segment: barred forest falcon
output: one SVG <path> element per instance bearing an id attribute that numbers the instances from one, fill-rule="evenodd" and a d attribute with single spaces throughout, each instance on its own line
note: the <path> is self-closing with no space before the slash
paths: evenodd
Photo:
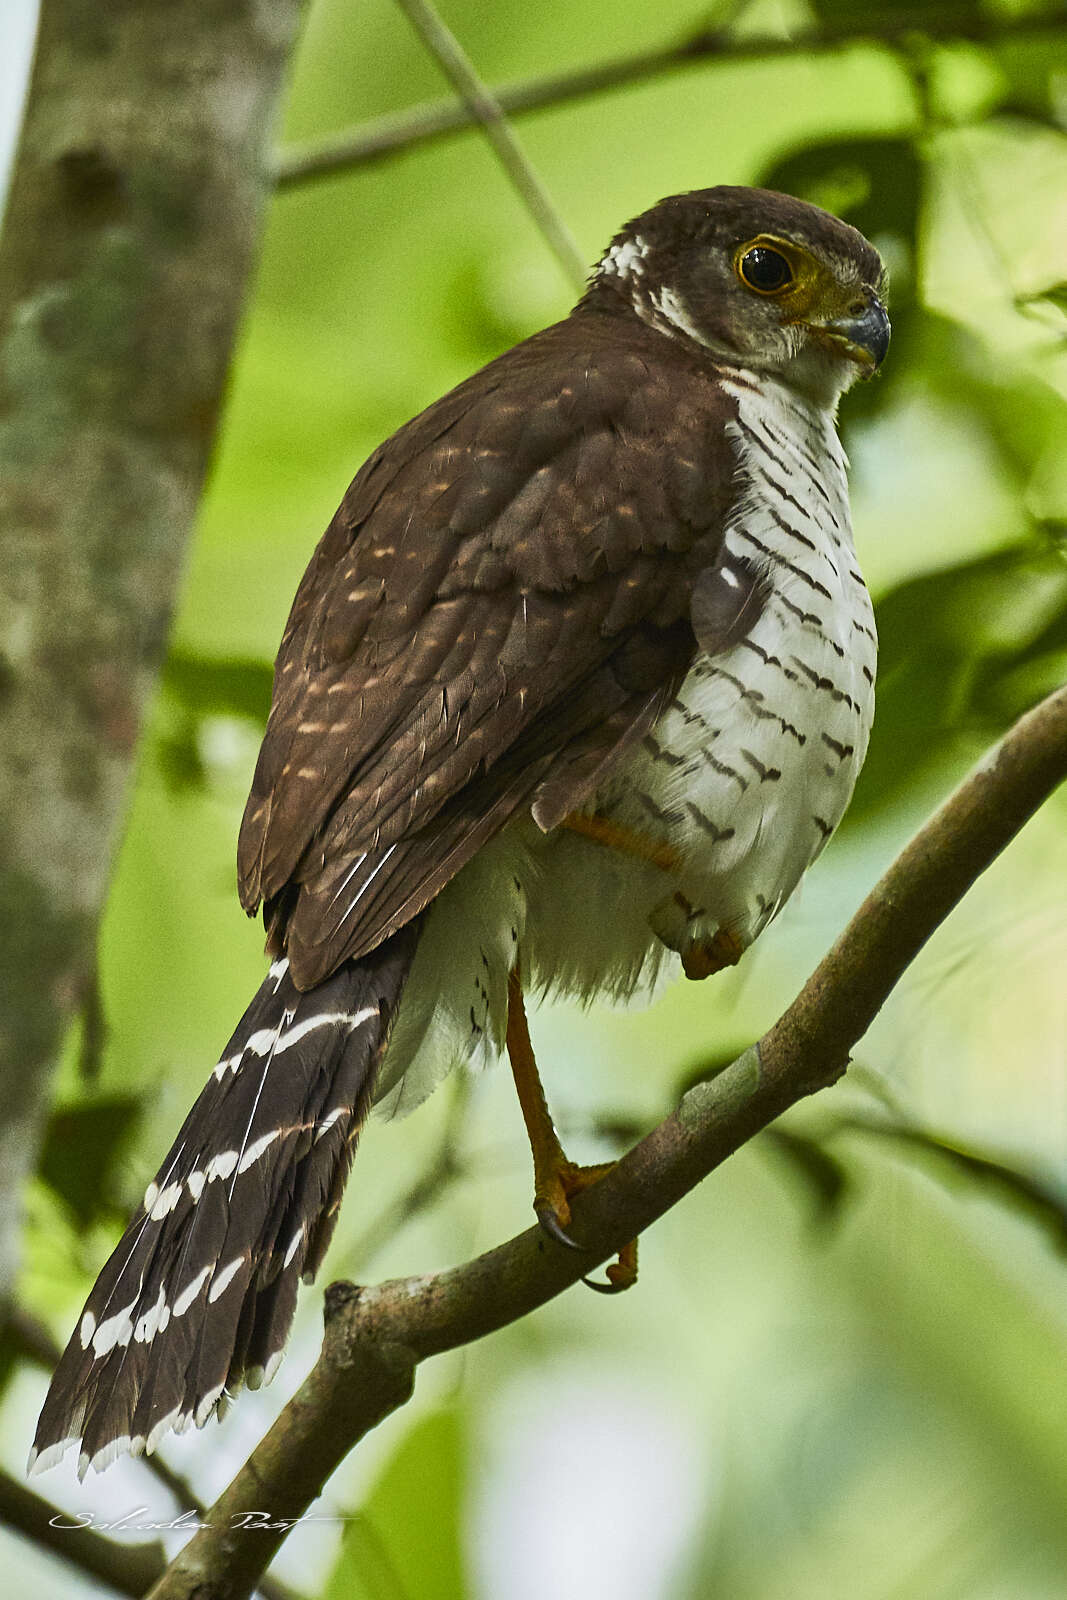
<path id="1" fill-rule="evenodd" d="M 768 191 L 720 186 L 664 199 L 618 233 L 571 315 L 508 351 L 403 427 L 371 456 L 345 495 L 299 587 L 277 658 L 272 707 L 238 843 L 241 900 L 251 915 L 263 906 L 272 965 L 95 1287 L 51 1383 L 30 1462 L 43 1469 L 81 1438 L 80 1470 L 153 1447 L 167 1430 L 203 1425 L 238 1383 L 268 1382 L 281 1358 L 298 1291 L 322 1263 L 358 1134 L 373 1103 L 398 1112 L 418 1104 L 453 1064 L 510 1054 L 535 1154 L 535 1206 L 548 1231 L 566 1240 L 568 1198 L 600 1171 L 567 1163 L 548 1117 L 526 1032 L 522 991 L 627 998 L 669 962 L 700 978 L 734 962 L 774 917 L 840 822 L 864 756 L 872 717 L 876 640 L 870 601 L 854 557 L 843 456 L 833 420 L 841 393 L 880 364 L 889 340 L 879 255 L 856 230 L 806 203 Z M 618 1287 L 634 1277 L 632 1248 L 608 1272 Z"/>

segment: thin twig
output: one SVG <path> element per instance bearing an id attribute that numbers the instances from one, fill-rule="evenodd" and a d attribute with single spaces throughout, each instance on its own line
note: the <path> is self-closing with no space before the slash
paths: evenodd
<path id="1" fill-rule="evenodd" d="M 379 1252 L 385 1243 L 392 1240 L 402 1227 L 416 1215 L 428 1208 L 463 1172 L 463 1166 L 456 1153 L 460 1134 L 470 1101 L 471 1079 L 467 1073 L 461 1072 L 453 1076 L 452 1096 L 437 1149 L 419 1176 L 378 1215 L 371 1220 L 346 1252 L 345 1267 L 359 1269 Z"/>
<path id="2" fill-rule="evenodd" d="M 463 49 L 428 0 L 397 0 L 398 5 L 459 95 L 471 121 L 480 124 L 502 168 L 570 281 L 580 290 L 584 285 L 588 269 L 582 253 L 517 139 L 497 99 L 480 78 Z"/>
<path id="3" fill-rule="evenodd" d="M 1067 1202 L 1062 1191 L 1036 1173 L 1025 1172 L 995 1153 L 975 1149 L 906 1121 L 879 1119 L 854 1113 L 836 1120 L 829 1132 L 829 1137 L 852 1133 L 902 1145 L 919 1154 L 931 1157 L 942 1168 L 983 1188 L 993 1197 L 1026 1213 L 1044 1228 L 1061 1251 L 1067 1248 Z"/>
<path id="4" fill-rule="evenodd" d="M 700 30 L 689 37 L 571 71 L 548 75 L 487 91 L 502 114 L 511 118 L 630 86 L 698 64 L 735 64 L 872 45 L 894 50 L 911 42 L 917 34 L 941 42 L 968 42 L 991 45 L 1017 34 L 1037 34 L 1062 26 L 1067 17 L 1067 6 L 1049 12 L 996 18 L 979 10 L 965 16 L 956 8 L 926 8 L 879 23 L 876 19 L 831 22 L 784 37 L 752 36 L 733 38 L 723 26 Z M 276 153 L 272 177 L 280 189 L 352 169 L 478 125 L 480 119 L 469 105 L 450 102 L 424 105 Z"/>
<path id="5" fill-rule="evenodd" d="M 21 1307 L 14 1305 L 5 1314 L 4 1331 L 17 1359 L 27 1360 L 51 1373 L 60 1358 L 61 1348 L 46 1325 Z"/>
<path id="6" fill-rule="evenodd" d="M 119 1594 L 138 1597 L 158 1578 L 167 1563 L 163 1547 L 159 1542 L 120 1544 L 82 1522 L 78 1515 L 68 1515 L 5 1472 L 0 1471 L 0 1522 Z"/>
<path id="7" fill-rule="evenodd" d="M 153 1590 L 148 1600 L 190 1600 L 195 1593 L 210 1593 L 212 1600 L 244 1600 L 287 1531 L 257 1533 L 254 1540 L 231 1529 L 231 1516 L 253 1502 L 269 1504 L 283 1518 L 300 1517 L 356 1442 L 411 1396 L 420 1361 L 479 1339 L 540 1307 L 633 1239 L 789 1105 L 837 1080 L 857 1043 L 905 970 L 950 911 L 1067 774 L 1067 687 L 1020 719 L 914 838 L 883 877 L 781 1019 L 751 1048 L 715 1076 L 688 1091 L 678 1107 L 604 1177 L 574 1201 L 571 1229 L 584 1248 L 564 1250 L 535 1228 L 459 1268 L 366 1288 L 336 1283 L 326 1293 L 326 1334 L 321 1356 L 304 1384 L 208 1515 L 210 1527 L 197 1532 Z"/>

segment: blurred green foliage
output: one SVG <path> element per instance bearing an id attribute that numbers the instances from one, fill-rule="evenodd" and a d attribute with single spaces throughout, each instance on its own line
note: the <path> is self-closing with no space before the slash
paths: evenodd
<path id="1" fill-rule="evenodd" d="M 321 1600 L 379 1600 L 383 1596 L 419 1596 L 419 1600 L 463 1600 L 467 1591 L 460 1532 L 466 1492 L 469 1450 L 464 1414 L 460 1408 L 446 1407 L 423 1416 L 404 1437 L 343 1534 L 339 1556 Z"/>
<path id="2" fill-rule="evenodd" d="M 1067 1115 L 1063 800 L 1049 806 L 930 944 L 862 1045 L 860 1072 L 742 1153 L 644 1240 L 642 1283 L 617 1306 L 576 1291 L 519 1327 L 424 1372 L 416 1402 L 386 1423 L 329 1486 L 325 1507 L 353 1520 L 294 1534 L 278 1568 L 303 1593 L 374 1600 L 639 1595 L 642 1600 L 1059 1600 L 1067 1590 L 1067 1283 L 1062 1256 Z M 894 343 L 883 377 L 848 397 L 843 413 L 860 553 L 877 599 L 882 645 L 877 724 L 849 821 L 797 899 L 742 967 L 707 986 L 676 984 L 644 1012 L 544 1008 L 533 1026 L 554 1102 L 576 1155 L 608 1154 L 667 1110 L 687 1075 L 711 1070 L 770 1023 L 911 828 L 999 730 L 1067 673 L 1064 48 L 1063 8 L 1009 0 L 921 6 L 842 0 L 712 7 L 454 1 L 445 16 L 489 82 L 509 82 L 648 49 L 730 19 L 739 38 L 805 27 L 855 28 L 858 43 L 739 61 L 700 58 L 610 93 L 540 111 L 515 126 L 591 261 L 622 220 L 665 193 L 720 181 L 764 183 L 825 203 L 868 232 L 889 261 Z M 473 368 L 569 307 L 569 289 L 479 137 L 469 132 L 287 191 L 276 199 L 182 604 L 143 757 L 99 954 L 106 1032 L 97 1080 L 85 1082 L 73 1037 L 28 1222 L 24 1300 L 65 1337 L 119 1210 L 135 1200 L 262 971 L 258 933 L 235 910 L 233 847 L 288 604 L 317 537 L 358 464 L 383 436 Z M 504 1073 L 479 1083 L 458 1149 L 461 1178 L 366 1254 L 368 1218 L 391 1215 L 438 1148 L 449 1090 L 400 1127 L 368 1130 L 329 1266 L 334 1275 L 426 1271 L 487 1247 L 527 1223 L 528 1162 Z M 438 74 L 388 0 L 315 0 L 293 74 L 283 138 L 292 144 L 444 95 Z M 321 1295 L 305 1293 L 292 1353 L 274 1390 L 245 1398 L 226 1427 L 165 1448 L 199 1485 L 221 1484 L 315 1354 Z M 12 1384 L 4 1412 L 5 1449 L 20 1460 L 31 1402 Z M 151 1480 L 133 1466 L 112 1493 L 133 1502 Z M 84 1502 L 56 1476 L 47 1489 L 75 1508 Z M 915 24 L 891 46 L 878 33 Z"/>

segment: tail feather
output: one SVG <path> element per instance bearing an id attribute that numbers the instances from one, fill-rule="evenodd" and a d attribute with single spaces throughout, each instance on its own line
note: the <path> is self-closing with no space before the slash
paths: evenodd
<path id="1" fill-rule="evenodd" d="M 286 960 L 276 962 L 253 999 L 114 1253 L 96 1280 L 79 1325 L 58 1365 L 39 1422 L 29 1468 L 43 1471 L 81 1437 L 80 1473 L 105 1466 L 121 1451 L 151 1450 L 165 1431 L 203 1424 L 242 1377 L 253 1388 L 273 1376 L 289 1333 L 300 1279 L 310 1281 L 325 1255 L 358 1136 L 370 1106 L 390 1027 L 415 950 L 418 927 L 413 923 L 356 963 L 347 964 L 306 994 L 294 988 Z"/>

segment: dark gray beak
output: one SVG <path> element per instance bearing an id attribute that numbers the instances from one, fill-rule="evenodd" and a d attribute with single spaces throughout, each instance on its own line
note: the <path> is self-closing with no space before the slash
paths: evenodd
<path id="1" fill-rule="evenodd" d="M 823 325 L 823 331 L 868 369 L 868 376 L 879 367 L 887 352 L 890 342 L 891 326 L 885 307 L 876 295 L 871 294 L 868 302 L 858 314 L 845 316 Z"/>

